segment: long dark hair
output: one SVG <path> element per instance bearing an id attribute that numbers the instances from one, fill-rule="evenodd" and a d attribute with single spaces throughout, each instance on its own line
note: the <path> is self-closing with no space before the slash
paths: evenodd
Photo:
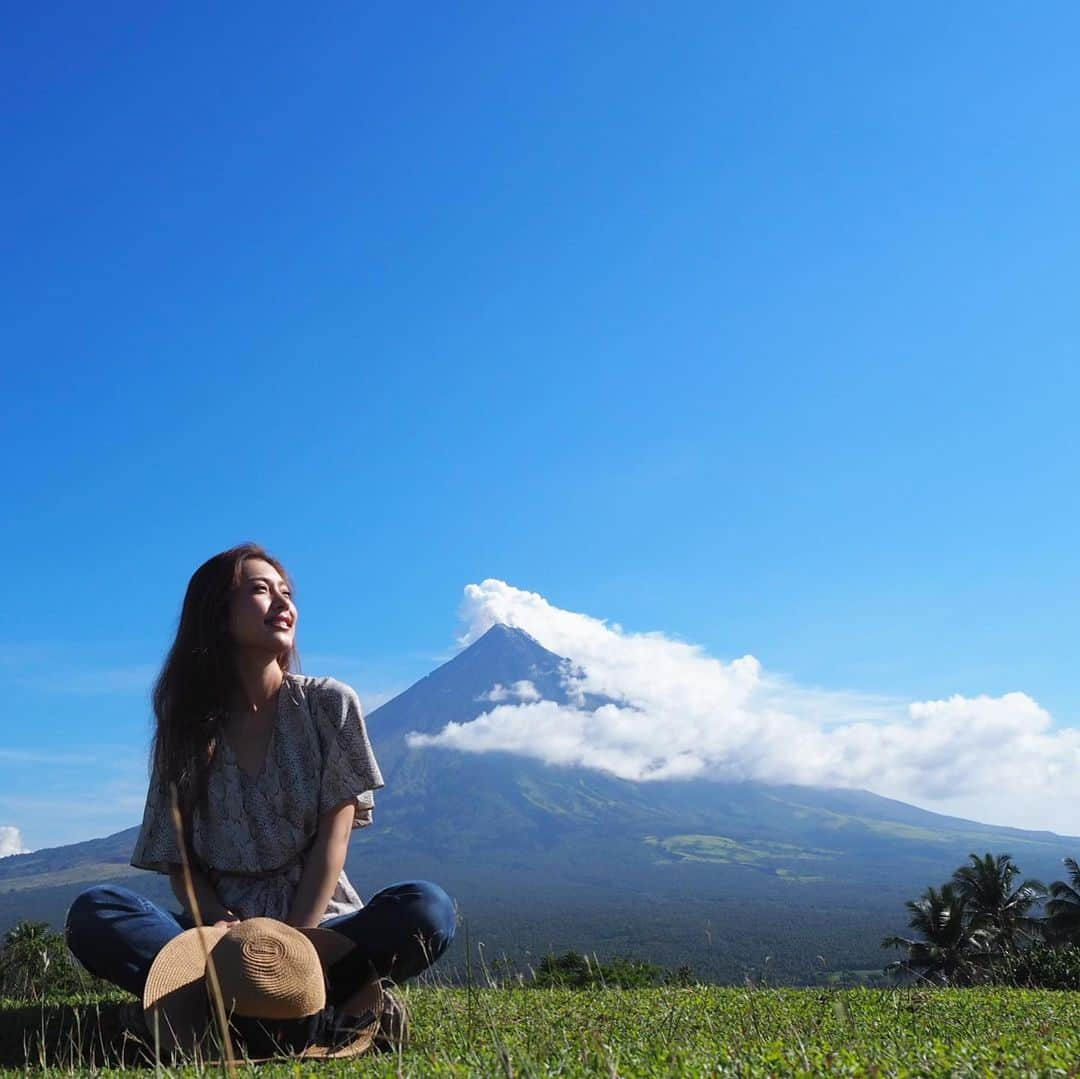
<path id="1" fill-rule="evenodd" d="M 164 785 L 176 784 L 182 812 L 186 818 L 204 794 L 206 771 L 216 752 L 221 726 L 229 711 L 230 700 L 239 683 L 228 625 L 229 592 L 240 583 L 243 563 L 251 558 L 262 559 L 272 565 L 293 590 L 291 582 L 282 564 L 257 544 L 245 543 L 214 555 L 197 569 L 188 583 L 176 635 L 153 690 L 152 699 L 156 722 L 152 758 Z M 283 674 L 293 670 L 298 661 L 295 649 L 287 649 L 276 658 Z"/>

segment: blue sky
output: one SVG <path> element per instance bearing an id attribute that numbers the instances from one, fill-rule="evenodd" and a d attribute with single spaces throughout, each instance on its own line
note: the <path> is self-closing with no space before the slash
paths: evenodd
<path id="1" fill-rule="evenodd" d="M 250 537 L 279 554 L 297 579 L 304 667 L 350 680 L 370 703 L 410 683 L 454 650 L 464 586 L 494 577 L 567 609 L 699 644 L 717 658 L 752 655 L 800 685 L 921 700 L 1023 691 L 1066 727 L 1080 725 L 1073 653 L 1078 636 L 1076 272 L 1078 129 L 1075 8 L 917 5 L 476 5 L 327 5 L 312 13 L 268 5 L 50 5 L 11 13 L 1 47 L 4 230 L 0 258 L 7 522 L 0 543 L 8 578 L 0 645 L 9 709 L 0 743 L 0 821 L 32 848 L 91 837 L 137 822 L 145 786 L 149 683 L 168 645 L 188 576 L 211 553 Z"/>

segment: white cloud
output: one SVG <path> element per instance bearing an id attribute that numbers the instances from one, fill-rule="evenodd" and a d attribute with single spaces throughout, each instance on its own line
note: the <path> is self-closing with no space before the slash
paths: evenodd
<path id="1" fill-rule="evenodd" d="M 449 724 L 435 736 L 412 735 L 412 745 L 439 745 L 473 752 L 508 751 L 556 764 L 585 766 L 635 780 L 689 778 L 750 779 L 776 783 L 863 788 L 946 812 L 996 823 L 1080 834 L 1080 798 L 1073 782 L 1080 769 L 1080 731 L 1055 726 L 1049 714 L 1024 692 L 917 702 L 798 686 L 764 671 L 759 660 L 749 655 L 724 663 L 701 648 L 657 633 L 631 633 L 594 617 L 557 608 L 540 596 L 491 579 L 465 589 L 466 645 L 500 622 L 527 631 L 548 649 L 573 661 L 579 670 L 567 675 L 572 704 L 563 706 L 497 688 L 487 698 L 496 706 L 469 724 Z M 584 706 L 586 693 L 613 701 L 589 712 Z"/>
<path id="2" fill-rule="evenodd" d="M 18 854 L 29 853 L 28 849 L 23 846 L 19 830 L 12 826 L 0 826 L 0 858 Z"/>
<path id="3" fill-rule="evenodd" d="M 532 701 L 538 701 L 542 696 L 531 681 L 521 680 L 508 687 L 498 683 L 486 694 L 481 699 L 493 702 L 501 702 L 509 700 Z"/>

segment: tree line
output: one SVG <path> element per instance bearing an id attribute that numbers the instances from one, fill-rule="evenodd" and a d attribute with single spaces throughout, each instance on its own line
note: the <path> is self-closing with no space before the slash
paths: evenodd
<path id="1" fill-rule="evenodd" d="M 71 954 L 61 933 L 55 932 L 46 922 L 22 921 L 4 935 L 0 952 L 0 998 L 35 1001 L 78 993 L 98 992 L 112 987 L 86 972 Z M 637 958 L 618 956 L 606 961 L 570 950 L 561 956 L 547 955 L 522 983 L 537 988 L 613 988 L 632 989 L 671 984 L 684 986 L 696 983 L 696 977 L 687 965 L 673 971 Z"/>
<path id="2" fill-rule="evenodd" d="M 1080 863 L 1071 857 L 1064 860 L 1069 878 L 1046 885 L 1035 879 L 1021 879 L 1021 871 L 1009 854 L 972 855 L 939 887 L 929 887 L 917 898 L 906 902 L 913 937 L 887 936 L 881 945 L 904 953 L 886 971 L 941 985 L 1003 984 L 1080 990 Z M 0 997 L 35 1000 L 48 996 L 105 989 L 107 985 L 87 973 L 72 957 L 61 935 L 42 922 L 23 921 L 5 933 L 0 951 Z M 562 956 L 547 955 L 530 979 L 533 985 L 579 987 L 593 984 L 634 988 L 647 984 L 685 984 L 696 979 L 688 967 L 671 972 L 639 960 L 620 958 L 603 964 L 571 951 Z"/>
<path id="3" fill-rule="evenodd" d="M 940 888 L 928 887 L 921 896 L 905 903 L 910 915 L 909 924 L 918 937 L 886 936 L 881 946 L 899 949 L 906 953 L 886 970 L 943 985 L 1005 984 L 1062 989 L 1080 989 L 1080 864 L 1073 858 L 1064 859 L 1069 878 L 1046 885 L 1033 878 L 1018 880 L 1022 872 L 1008 853 L 994 855 L 988 852 L 982 858 L 973 853 Z"/>

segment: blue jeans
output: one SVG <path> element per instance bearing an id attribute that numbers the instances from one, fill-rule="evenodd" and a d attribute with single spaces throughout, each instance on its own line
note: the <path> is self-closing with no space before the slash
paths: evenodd
<path id="1" fill-rule="evenodd" d="M 423 971 L 443 954 L 455 934 L 456 916 L 452 901 L 438 885 L 425 881 L 397 883 L 374 895 L 361 910 L 326 920 L 319 927 L 333 929 L 351 939 L 357 947 L 329 972 L 331 1003 L 339 1003 L 368 978 L 383 975 L 398 983 Z M 120 885 L 101 885 L 86 890 L 75 899 L 68 912 L 65 929 L 67 944 L 80 963 L 91 973 L 142 997 L 145 981 L 155 957 L 166 943 L 194 924 L 186 915 L 169 913 L 147 899 Z"/>

